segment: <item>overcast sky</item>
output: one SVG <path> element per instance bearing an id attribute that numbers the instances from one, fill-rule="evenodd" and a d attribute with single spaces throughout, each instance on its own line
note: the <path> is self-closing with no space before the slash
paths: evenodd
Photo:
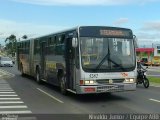
<path id="1" fill-rule="evenodd" d="M 90 25 L 99 26 L 97 25 L 105 26 L 109 26 L 126 27 L 132 29 L 135 35 L 137 36 L 139 44 L 142 46 L 151 46 L 153 42 L 155 44 L 160 43 L 160 0 L 1 0 L 0 3 L 0 43 L 4 43 L 4 39 L 10 35 L 15 34 L 17 38 L 21 38 L 25 34 L 30 37 L 35 37 L 51 33 L 73 27 L 83 25 Z"/>

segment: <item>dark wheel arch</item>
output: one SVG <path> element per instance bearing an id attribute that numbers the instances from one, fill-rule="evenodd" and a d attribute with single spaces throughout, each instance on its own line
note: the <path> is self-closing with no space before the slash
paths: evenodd
<path id="1" fill-rule="evenodd" d="M 25 75 L 23 67 L 23 64 L 21 62 L 20 67 L 21 76 L 24 76 Z"/>
<path id="2" fill-rule="evenodd" d="M 67 88 L 66 77 L 63 69 L 59 69 L 57 73 L 57 77 L 59 82 L 60 90 L 62 94 L 67 95 Z"/>
<path id="3" fill-rule="evenodd" d="M 36 66 L 36 77 L 35 78 L 37 83 L 40 84 L 42 83 L 41 76 L 40 67 L 38 66 Z"/>

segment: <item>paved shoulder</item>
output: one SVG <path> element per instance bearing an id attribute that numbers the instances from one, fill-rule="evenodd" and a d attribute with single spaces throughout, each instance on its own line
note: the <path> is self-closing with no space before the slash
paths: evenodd
<path id="1" fill-rule="evenodd" d="M 151 81 L 150 86 L 156 87 L 160 87 L 160 83 L 152 83 Z"/>
<path id="2" fill-rule="evenodd" d="M 7 77 L 11 78 L 9 77 L 14 77 L 15 75 L 11 73 L 4 70 L 0 69 L 0 78 L 9 78 Z"/>
<path id="3" fill-rule="evenodd" d="M 7 82 L 7 81 L 0 79 L 0 114 L 27 114 L 32 113 L 24 103 L 21 99 L 16 93 L 10 86 Z"/>

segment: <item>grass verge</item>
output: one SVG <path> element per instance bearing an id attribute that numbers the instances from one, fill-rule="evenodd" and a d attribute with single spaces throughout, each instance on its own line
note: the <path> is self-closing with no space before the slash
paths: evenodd
<path id="1" fill-rule="evenodd" d="M 147 78 L 148 78 L 150 82 L 155 83 L 160 83 L 160 78 L 148 76 Z"/>

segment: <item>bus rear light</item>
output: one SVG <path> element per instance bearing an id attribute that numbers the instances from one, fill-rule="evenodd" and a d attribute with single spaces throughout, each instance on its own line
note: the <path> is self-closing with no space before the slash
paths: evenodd
<path id="1" fill-rule="evenodd" d="M 95 92 L 95 88 L 90 87 L 88 88 L 84 88 L 84 91 L 87 92 Z"/>
<path id="2" fill-rule="evenodd" d="M 84 81 L 82 80 L 80 80 L 80 85 L 84 85 Z"/>

